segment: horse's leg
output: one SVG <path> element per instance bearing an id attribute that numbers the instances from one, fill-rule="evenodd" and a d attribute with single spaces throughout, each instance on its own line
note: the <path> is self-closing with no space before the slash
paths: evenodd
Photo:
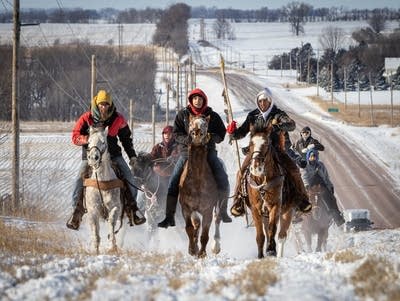
<path id="1" fill-rule="evenodd" d="M 200 239 L 201 246 L 198 257 L 199 256 L 201 258 L 206 256 L 206 247 L 209 240 L 209 230 L 212 220 L 213 214 L 212 210 L 214 209 L 211 209 L 209 210 L 203 214 L 202 223 L 202 233 Z"/>
<path id="2" fill-rule="evenodd" d="M 96 216 L 96 212 L 89 212 L 88 217 L 91 233 L 91 237 L 92 247 L 98 256 L 99 254 L 99 246 L 100 242 L 99 227 L 99 218 L 97 214 Z"/>
<path id="3" fill-rule="evenodd" d="M 280 230 L 278 236 L 278 257 L 282 257 L 283 255 L 284 248 L 284 244 L 287 238 L 287 233 L 291 223 L 292 217 L 292 210 L 290 209 L 282 213 L 280 219 Z"/>
<path id="4" fill-rule="evenodd" d="M 304 236 L 306 243 L 307 248 L 307 252 L 312 252 L 312 233 L 310 225 L 307 225 L 309 226 L 305 228 L 307 228 L 304 232 Z"/>
<path id="5" fill-rule="evenodd" d="M 198 253 L 197 239 L 195 239 L 195 231 L 196 231 L 192 223 L 192 218 L 191 214 L 188 210 L 183 208 L 182 211 L 183 216 L 185 221 L 185 229 L 188 237 L 189 243 L 188 249 L 188 253 L 193 256 L 197 255 Z"/>
<path id="6" fill-rule="evenodd" d="M 253 220 L 256 230 L 256 238 L 258 253 L 258 258 L 264 258 L 263 249 L 265 241 L 265 237 L 264 233 L 262 217 L 256 208 L 252 208 L 252 212 Z"/>
<path id="7" fill-rule="evenodd" d="M 219 254 L 221 250 L 220 241 L 220 227 L 221 219 L 219 214 L 213 214 L 214 216 L 215 229 L 214 236 L 214 242 L 212 248 L 213 253 L 215 254 Z"/>
<path id="8" fill-rule="evenodd" d="M 118 251 L 117 245 L 116 242 L 116 237 L 115 232 L 116 222 L 118 219 L 118 211 L 119 211 L 117 207 L 113 207 L 109 213 L 108 216 L 109 235 L 110 245 L 111 246 L 109 252 L 114 253 Z"/>
<path id="9" fill-rule="evenodd" d="M 277 225 L 279 218 L 279 206 L 275 205 L 271 209 L 269 213 L 269 219 L 267 233 L 267 242 L 266 255 L 269 256 L 275 256 L 277 255 L 276 248 L 275 236 L 277 231 Z"/>

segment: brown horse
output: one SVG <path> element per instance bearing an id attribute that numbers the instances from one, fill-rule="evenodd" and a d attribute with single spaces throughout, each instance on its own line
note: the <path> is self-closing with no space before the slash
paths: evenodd
<path id="1" fill-rule="evenodd" d="M 256 230 L 256 240 L 258 248 L 258 258 L 264 258 L 263 249 L 266 235 L 267 239 L 266 256 L 276 256 L 277 254 L 275 237 L 277 232 L 278 222 L 280 222 L 280 229 L 278 237 L 280 243 L 279 256 L 283 255 L 283 247 L 292 218 L 294 204 L 286 199 L 288 198 L 285 192 L 285 181 L 284 172 L 279 163 L 279 156 L 277 151 L 272 144 L 271 138 L 272 126 L 265 128 L 264 123 L 256 123 L 251 130 L 251 135 L 249 149 L 249 153 L 251 160 L 247 177 L 248 205 L 251 209 L 253 219 Z"/>
<path id="2" fill-rule="evenodd" d="M 301 227 L 306 243 L 308 252 L 312 252 L 312 238 L 313 234 L 317 234 L 317 245 L 315 251 L 319 252 L 323 250 L 326 251 L 327 240 L 328 236 L 328 230 L 333 220 L 324 201 L 324 198 L 328 192 L 326 187 L 322 185 L 318 184 L 311 187 L 309 191 L 309 199 L 313 206 L 312 213 L 304 216 L 302 222 Z"/>
<path id="3" fill-rule="evenodd" d="M 216 182 L 213 175 L 207 160 L 207 143 L 209 138 L 207 132 L 209 119 L 202 116 L 194 116 L 190 115 L 189 122 L 189 136 L 190 142 L 188 148 L 188 158 L 181 176 L 179 186 L 179 198 L 185 223 L 185 229 L 189 239 L 189 244 L 188 251 L 190 255 L 201 257 L 206 257 L 206 248 L 209 238 L 209 230 L 213 217 L 214 210 L 219 210 L 218 202 L 224 198 L 228 198 L 228 195 L 219 195 Z M 215 213 L 215 225 L 214 244 L 212 251 L 216 254 L 220 252 L 220 237 L 219 226 L 221 221 L 218 212 Z M 201 246 L 200 251 L 198 245 L 200 226 L 201 228 L 201 235 L 200 240 Z"/>

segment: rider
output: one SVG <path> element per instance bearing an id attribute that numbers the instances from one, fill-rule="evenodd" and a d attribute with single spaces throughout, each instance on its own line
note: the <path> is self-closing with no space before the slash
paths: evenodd
<path id="1" fill-rule="evenodd" d="M 301 154 L 303 160 L 306 160 L 306 154 L 308 150 L 313 149 L 317 150 L 318 151 L 324 151 L 325 147 L 318 140 L 311 136 L 311 130 L 309 126 L 306 126 L 301 130 L 300 135 L 301 136 L 292 147 L 298 154 Z"/>
<path id="2" fill-rule="evenodd" d="M 226 134 L 226 130 L 221 117 L 208 106 L 208 100 L 206 94 L 200 89 L 196 88 L 189 93 L 188 99 L 189 105 L 179 111 L 175 118 L 174 125 L 174 132 L 176 135 L 176 140 L 180 147 L 180 156 L 176 164 L 172 175 L 170 179 L 168 190 L 166 212 L 166 218 L 158 224 L 159 227 L 168 228 L 168 226 L 175 226 L 175 221 L 174 216 L 176 208 L 179 191 L 179 182 L 188 154 L 188 149 L 189 135 L 188 131 L 189 125 L 189 115 L 199 115 L 210 116 L 208 131 L 211 137 L 208 143 L 208 154 L 207 158 L 211 169 L 215 178 L 219 190 L 229 193 L 229 184 L 228 177 L 221 162 L 217 156 L 216 143 L 222 142 Z M 232 221 L 227 212 L 227 199 L 220 205 L 220 213 L 223 222 L 227 223 Z"/>
<path id="3" fill-rule="evenodd" d="M 274 103 L 271 91 L 267 88 L 265 88 L 257 94 L 256 99 L 257 109 L 249 112 L 245 121 L 238 129 L 236 126 L 236 121 L 232 121 L 227 127 L 227 131 L 231 139 L 235 140 L 244 138 L 250 131 L 250 127 L 253 126 L 258 119 L 263 119 L 266 125 L 272 123 L 274 130 L 271 134 L 272 142 L 275 147 L 278 151 L 280 162 L 286 171 L 286 175 L 295 187 L 297 197 L 296 202 L 298 210 L 304 213 L 309 212 L 312 207 L 308 199 L 308 196 L 301 178 L 299 170 L 294 162 L 290 158 L 286 151 L 289 145 L 289 136 L 287 132 L 295 130 L 295 122 L 283 111 L 278 108 Z M 251 154 L 247 153 L 244 161 L 237 175 L 233 205 L 230 212 L 236 217 L 244 214 L 244 197 L 241 191 L 242 182 L 242 178 L 250 164 Z M 283 150 L 280 144 L 278 134 L 279 130 L 285 132 L 285 145 Z"/>
<path id="4" fill-rule="evenodd" d="M 342 214 L 339 209 L 337 203 L 336 199 L 334 195 L 334 186 L 330 180 L 328 172 L 323 162 L 320 161 L 318 157 L 318 151 L 315 149 L 309 149 L 306 154 L 307 165 L 304 169 L 300 169 L 302 179 L 307 190 L 316 185 L 321 184 L 326 188 L 326 197 L 322 199 L 327 202 L 325 203 L 337 226 L 341 226 L 345 221 Z"/>
<path id="5" fill-rule="evenodd" d="M 168 125 L 163 128 L 162 133 L 162 141 L 153 146 L 151 154 L 153 160 L 158 159 L 166 159 L 166 162 L 156 162 L 154 166 L 155 171 L 162 176 L 168 176 L 172 170 L 168 166 L 174 166 L 174 164 L 177 160 L 179 155 L 178 144 L 175 139 L 173 132 L 173 127 L 170 125 Z"/>
<path id="6" fill-rule="evenodd" d="M 131 135 L 131 131 L 124 117 L 116 111 L 116 108 L 111 99 L 111 95 L 104 90 L 99 90 L 97 95 L 93 99 L 91 103 L 91 110 L 84 113 L 80 116 L 75 125 L 72 132 L 72 142 L 78 146 L 82 146 L 82 160 L 79 174 L 75 182 L 72 198 L 72 203 L 74 208 L 72 216 L 67 221 L 67 227 L 74 230 L 78 230 L 85 211 L 83 203 L 84 188 L 83 183 L 83 179 L 88 169 L 87 152 L 89 129 L 90 126 L 101 126 L 108 127 L 107 143 L 112 162 L 117 166 L 130 190 L 129 198 L 130 204 L 127 204 L 125 209 L 131 218 L 130 222 L 137 225 L 143 224 L 146 220 L 137 209 L 136 199 L 137 193 L 137 189 L 131 183 L 132 175 L 128 165 L 122 157 L 121 148 L 118 144 L 118 138 L 130 160 L 130 164 L 134 164 L 136 157 L 136 153 L 133 147 Z"/>

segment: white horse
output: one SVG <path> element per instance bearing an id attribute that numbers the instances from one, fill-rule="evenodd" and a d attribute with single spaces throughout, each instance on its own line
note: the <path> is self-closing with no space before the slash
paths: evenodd
<path id="1" fill-rule="evenodd" d="M 123 208 L 120 196 L 120 189 L 123 185 L 122 181 L 118 179 L 112 167 L 112 162 L 108 151 L 107 140 L 108 129 L 90 127 L 87 158 L 90 169 L 89 178 L 84 180 L 86 206 L 88 219 L 91 232 L 91 239 L 92 245 L 97 254 L 99 254 L 100 237 L 99 230 L 99 224 L 100 218 L 106 219 L 109 229 L 108 237 L 110 241 L 110 252 L 114 253 L 118 251 L 116 240 L 116 224 L 118 219 L 121 218 L 120 222 L 122 223 L 122 210 Z"/>

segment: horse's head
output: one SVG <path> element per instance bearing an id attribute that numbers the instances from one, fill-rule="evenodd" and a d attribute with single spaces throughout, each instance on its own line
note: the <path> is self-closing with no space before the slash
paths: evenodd
<path id="1" fill-rule="evenodd" d="M 101 161 L 104 154 L 108 154 L 107 147 L 107 139 L 108 129 L 101 127 L 90 127 L 89 131 L 89 135 L 87 153 L 88 165 L 96 169 L 100 166 Z"/>
<path id="2" fill-rule="evenodd" d="M 251 136 L 250 141 L 249 150 L 251 157 L 250 172 L 253 176 L 260 177 L 265 176 L 266 170 L 266 163 L 268 158 L 272 155 L 272 151 L 270 135 L 270 129 L 265 127 L 265 124 L 261 122 L 257 122 L 251 129 Z"/>
<path id="3" fill-rule="evenodd" d="M 189 134 L 191 141 L 192 144 L 197 145 L 203 145 L 207 143 L 207 136 L 208 126 L 210 118 L 210 116 L 205 117 L 201 115 L 197 116 L 190 115 L 189 120 Z"/>
<path id="4" fill-rule="evenodd" d="M 152 170 L 154 163 L 154 162 L 150 153 L 143 152 L 139 152 L 135 164 L 132 168 L 132 173 L 135 179 L 140 181 L 142 183 Z"/>

